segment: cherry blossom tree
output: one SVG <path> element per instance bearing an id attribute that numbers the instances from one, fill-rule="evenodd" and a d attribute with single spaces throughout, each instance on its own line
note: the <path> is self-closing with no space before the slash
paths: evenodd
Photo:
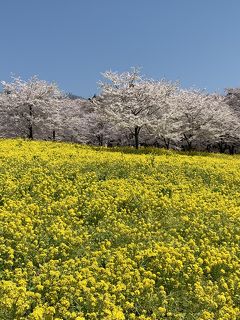
<path id="1" fill-rule="evenodd" d="M 240 118 L 240 88 L 228 88 L 226 89 L 225 90 L 226 95 L 225 98 L 225 102 L 229 105 L 236 115 Z"/>
<path id="2" fill-rule="evenodd" d="M 115 130 L 128 130 L 134 138 L 134 144 L 137 149 L 139 146 L 139 139 L 141 130 L 146 127 L 151 126 L 154 121 L 156 121 L 156 115 L 162 110 L 167 108 L 166 100 L 176 89 L 176 84 L 169 82 L 165 80 L 157 81 L 146 79 L 140 74 L 140 70 L 134 67 L 131 71 L 122 73 L 108 71 L 102 74 L 106 80 L 100 83 L 101 93 L 99 98 L 94 100 L 93 103 L 95 103 L 97 112 L 107 119 L 115 128 Z"/>
<path id="3" fill-rule="evenodd" d="M 12 82 L 8 82 L 2 81 L 1 83 L 3 88 L 2 99 L 2 106 L 8 125 L 14 132 L 18 136 L 26 137 L 33 140 L 35 133 L 39 134 L 43 128 L 46 130 L 46 126 L 54 131 L 54 127 L 58 121 L 58 112 L 59 102 L 63 95 L 58 88 L 56 84 L 47 82 L 43 80 L 40 80 L 35 76 L 27 81 L 22 80 L 20 77 L 14 77 Z"/>
<path id="4" fill-rule="evenodd" d="M 237 125 L 233 113 L 229 107 L 225 102 L 222 96 L 214 94 L 207 94 L 199 90 L 179 90 L 178 94 L 171 97 L 172 108 L 175 109 L 173 120 L 174 120 L 175 130 L 178 136 L 182 142 L 185 149 L 190 150 L 194 147 L 199 146 L 201 147 L 219 142 L 224 137 L 231 137 L 236 130 L 237 132 Z"/>
<path id="5" fill-rule="evenodd" d="M 240 88 L 228 88 L 224 90 L 226 91 L 225 101 L 229 106 L 233 113 L 235 118 L 235 122 L 237 122 L 239 127 L 240 123 Z M 240 139 L 239 128 L 233 132 L 232 137 L 228 137 L 230 141 L 226 142 L 226 136 L 225 138 L 222 142 L 220 146 L 225 148 L 224 149 L 228 148 L 230 153 L 233 154 L 236 150 L 236 149 L 240 147 Z"/>
<path id="6" fill-rule="evenodd" d="M 61 120 L 60 135 L 61 139 L 67 141 L 71 141 L 83 143 L 88 143 L 88 133 L 87 135 L 88 129 L 92 126 L 88 123 L 93 111 L 93 106 L 91 102 L 85 99 L 79 98 L 74 99 L 66 97 L 62 100 L 61 105 L 60 112 L 59 112 Z"/>
<path id="7" fill-rule="evenodd" d="M 137 148 L 141 145 L 155 145 L 177 148 L 202 150 L 204 149 L 213 150 L 217 148 L 221 152 L 228 150 L 233 154 L 240 146 L 240 102 L 240 89 L 227 89 L 227 95 L 224 97 L 217 94 L 209 94 L 203 91 L 194 89 L 181 89 L 178 84 L 164 80 L 155 81 L 142 76 L 138 68 L 133 68 L 129 71 L 121 73 L 109 71 L 103 73 L 104 80 L 100 84 L 100 94 L 88 100 L 72 95 L 64 95 L 58 88 L 56 84 L 40 80 L 35 76 L 27 81 L 17 78 L 13 78 L 12 82 L 1 82 L 3 90 L 0 94 L 0 137 L 26 137 L 30 139 L 49 139 L 101 145 L 133 145 Z"/>

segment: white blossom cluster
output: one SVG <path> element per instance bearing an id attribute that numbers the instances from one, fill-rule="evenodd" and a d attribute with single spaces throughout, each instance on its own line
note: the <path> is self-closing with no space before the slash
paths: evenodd
<path id="1" fill-rule="evenodd" d="M 103 81 L 99 82 L 100 94 L 88 100 L 63 94 L 55 83 L 49 83 L 34 76 L 26 82 L 20 78 L 15 78 L 9 83 L 2 81 L 3 90 L 0 96 L 0 137 L 20 137 L 34 139 L 69 141 L 92 144 L 112 146 L 116 145 L 151 146 L 158 146 L 170 148 L 189 150 L 205 150 L 235 153 L 240 149 L 240 89 L 227 89 L 227 95 L 212 94 L 196 89 L 182 89 L 178 83 L 162 79 L 157 81 L 143 77 L 138 68 L 133 68 L 128 72 L 120 73 L 109 71 L 103 73 Z"/>

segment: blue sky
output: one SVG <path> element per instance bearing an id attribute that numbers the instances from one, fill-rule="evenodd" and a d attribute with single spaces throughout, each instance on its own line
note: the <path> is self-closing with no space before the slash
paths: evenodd
<path id="1" fill-rule="evenodd" d="M 27 78 L 36 74 L 42 79 L 50 81 L 55 80 L 63 90 L 87 97 L 97 92 L 97 82 L 101 77 L 100 73 L 106 70 L 123 71 L 127 70 L 132 66 L 141 66 L 143 74 L 154 79 L 166 78 L 170 80 L 179 80 L 184 88 L 194 86 L 201 88 L 206 88 L 209 92 L 216 91 L 222 92 L 227 87 L 240 87 L 240 0 L 234 0 L 20 0 L 1 0 L 0 5 L 0 26 L 1 30 L 0 63 L 0 79 L 8 80 L 11 73 Z"/>

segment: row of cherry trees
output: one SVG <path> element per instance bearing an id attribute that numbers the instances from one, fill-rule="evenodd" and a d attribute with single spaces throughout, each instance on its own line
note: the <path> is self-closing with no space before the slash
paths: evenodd
<path id="1" fill-rule="evenodd" d="M 231 153 L 236 152 L 240 145 L 240 110 L 238 105 L 240 98 L 239 90 L 229 89 L 226 96 L 211 94 L 195 89 L 184 90 L 176 83 L 164 80 L 156 81 L 143 77 L 138 69 L 134 68 L 128 72 L 120 73 L 108 71 L 103 74 L 103 81 L 99 83 L 100 91 L 99 95 L 87 100 L 82 99 L 63 94 L 55 84 L 40 80 L 36 76 L 25 82 L 20 78 L 13 78 L 12 83 L 2 82 L 3 91 L 0 95 L 0 137 L 26 137 L 30 139 L 47 139 L 69 141 L 102 145 L 133 145 L 137 148 L 141 145 L 151 145 L 188 150 L 217 150 L 224 153 L 227 149 Z"/>

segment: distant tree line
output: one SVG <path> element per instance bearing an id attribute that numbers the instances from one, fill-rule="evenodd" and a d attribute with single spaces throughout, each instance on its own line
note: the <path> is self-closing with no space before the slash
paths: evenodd
<path id="1" fill-rule="evenodd" d="M 133 68 L 128 72 L 120 73 L 109 71 L 103 73 L 103 81 L 99 82 L 100 94 L 87 100 L 74 95 L 61 92 L 55 83 L 49 83 L 34 76 L 27 81 L 14 77 L 11 82 L 1 81 L 3 90 L 0 94 L 0 137 L 5 138 L 22 137 L 20 138 L 66 141 L 97 145 L 116 146 L 151 146 L 170 148 L 181 150 L 217 151 L 222 153 L 226 152 L 233 154 L 240 151 L 240 88 L 226 89 L 226 95 L 212 94 L 196 89 L 184 89 L 180 87 L 179 83 L 168 81 L 164 79 L 157 81 L 143 77 L 138 68 Z"/>

